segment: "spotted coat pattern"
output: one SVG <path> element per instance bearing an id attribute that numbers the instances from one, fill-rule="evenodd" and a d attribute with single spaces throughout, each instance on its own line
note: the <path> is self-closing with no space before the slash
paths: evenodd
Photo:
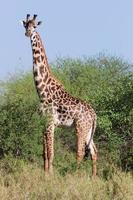
<path id="1" fill-rule="evenodd" d="M 65 126 L 66 127 L 74 125 L 75 127 L 77 138 L 77 161 L 80 162 L 83 158 L 85 156 L 85 152 L 89 149 L 90 151 L 93 163 L 92 167 L 92 171 L 93 175 L 96 175 L 96 170 L 97 150 L 93 141 L 93 136 L 95 131 L 96 125 L 96 116 L 95 112 L 91 106 L 85 102 L 79 99 L 72 96 L 65 90 L 63 85 L 54 77 L 50 69 L 43 44 L 39 35 L 33 28 L 33 23 L 35 23 L 35 19 L 31 20 L 27 20 L 25 27 L 27 26 L 26 31 L 26 35 L 29 35 L 31 42 L 32 51 L 33 57 L 33 72 L 36 89 L 40 99 L 41 104 L 40 105 L 40 110 L 43 114 L 43 115 L 47 117 L 47 127 L 44 134 L 43 140 L 43 144 L 44 170 L 47 171 L 52 171 L 52 166 L 54 155 L 54 133 L 55 127 L 61 127 Z M 29 34 L 31 29 L 32 29 L 31 33 Z"/>

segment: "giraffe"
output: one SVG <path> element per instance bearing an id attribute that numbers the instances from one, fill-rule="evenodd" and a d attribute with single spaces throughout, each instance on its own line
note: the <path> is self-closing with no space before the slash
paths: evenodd
<path id="1" fill-rule="evenodd" d="M 69 127 L 74 125 L 76 131 L 77 141 L 77 150 L 76 154 L 77 162 L 80 163 L 83 159 L 87 151 L 90 151 L 91 156 L 92 160 L 92 173 L 95 177 L 97 173 L 96 160 L 97 162 L 97 150 L 95 145 L 93 141 L 93 136 L 95 131 L 96 125 L 96 114 L 94 110 L 90 105 L 83 101 L 70 95 L 65 89 L 63 85 L 55 78 L 50 69 L 45 51 L 42 41 L 39 34 L 36 30 L 37 26 L 41 24 L 41 21 L 36 21 L 37 15 L 34 15 L 32 19 L 28 13 L 26 19 L 22 21 L 25 29 L 25 35 L 30 38 L 32 50 L 33 58 L 33 75 L 36 88 L 40 101 L 40 109 L 47 119 L 47 126 L 45 131 L 43 134 L 43 148 L 44 170 L 47 172 L 53 172 L 54 146 L 54 131 L 56 127 Z"/>

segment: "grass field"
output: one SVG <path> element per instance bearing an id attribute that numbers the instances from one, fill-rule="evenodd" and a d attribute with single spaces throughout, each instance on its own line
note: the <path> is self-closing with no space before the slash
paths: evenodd
<path id="1" fill-rule="evenodd" d="M 43 170 L 37 167 L 38 166 L 33 166 L 28 164 L 24 164 L 20 169 L 13 172 L 8 173 L 1 170 L 0 175 L 0 200 L 109 200 L 107 199 L 114 200 L 133 200 L 133 179 L 131 174 L 118 171 L 115 172 L 110 179 L 106 180 L 101 177 L 93 178 L 88 174 L 84 171 L 77 171 L 73 173 L 69 173 L 64 176 L 62 176 L 55 172 L 54 175 L 45 175 Z"/>

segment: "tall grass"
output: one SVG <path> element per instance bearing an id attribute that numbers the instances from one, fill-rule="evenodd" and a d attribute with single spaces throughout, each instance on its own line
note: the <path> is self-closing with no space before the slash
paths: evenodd
<path id="1" fill-rule="evenodd" d="M 43 170 L 35 166 L 28 164 L 24 164 L 16 170 L 11 173 L 5 173 L 1 169 L 0 176 L 0 199 L 3 200 L 44 200 L 102 200 L 106 200 L 110 199 L 117 200 L 133 200 L 133 180 L 131 174 L 118 171 L 115 172 L 110 179 L 106 180 L 101 177 L 93 178 L 86 172 L 77 170 L 77 171 L 73 173 L 69 173 L 64 176 L 59 175 L 57 171 L 52 175 L 46 175 Z"/>

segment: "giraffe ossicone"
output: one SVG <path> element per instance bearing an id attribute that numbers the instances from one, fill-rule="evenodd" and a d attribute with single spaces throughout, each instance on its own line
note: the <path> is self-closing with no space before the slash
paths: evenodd
<path id="1" fill-rule="evenodd" d="M 80 162 L 84 158 L 86 151 L 90 150 L 91 157 L 93 162 L 92 167 L 92 172 L 95 177 L 97 172 L 96 168 L 97 154 L 97 150 L 93 141 L 93 137 L 96 127 L 96 114 L 94 110 L 90 105 L 83 101 L 70 95 L 64 88 L 64 86 L 55 78 L 50 69 L 44 47 L 40 36 L 36 30 L 37 26 L 42 23 L 36 21 L 37 15 L 34 15 L 32 19 L 30 19 L 30 15 L 28 14 L 25 21 L 23 21 L 23 25 L 25 29 L 25 36 L 30 37 L 33 57 L 33 73 L 36 89 L 40 99 L 41 106 L 40 108 L 42 112 L 48 119 L 46 131 L 43 135 L 43 147 L 44 169 L 46 171 L 52 171 L 52 166 L 54 155 L 54 131 L 56 127 L 70 126 L 74 125 L 75 127 L 77 138 L 77 161 Z"/>

